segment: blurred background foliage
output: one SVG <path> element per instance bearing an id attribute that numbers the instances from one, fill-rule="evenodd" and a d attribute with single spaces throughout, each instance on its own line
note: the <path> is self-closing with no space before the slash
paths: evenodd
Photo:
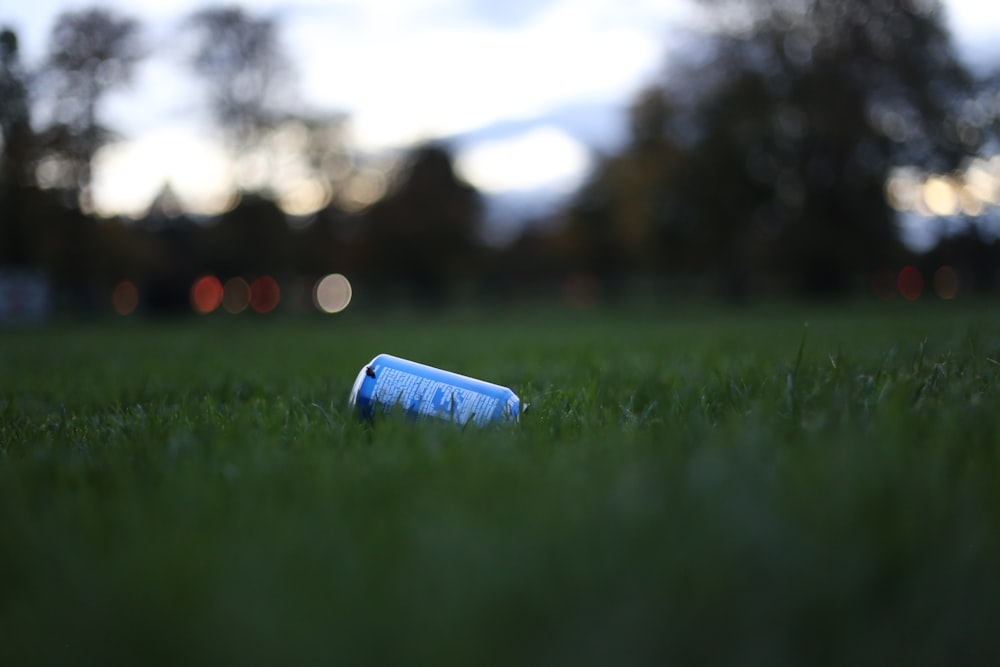
<path id="1" fill-rule="evenodd" d="M 127 86 L 135 68 L 150 51 L 137 21 L 101 8 L 67 11 L 54 24 L 45 60 L 35 66 L 21 61 L 17 34 L 6 28 L 0 38 L 0 266 L 35 267 L 48 277 L 61 305 L 86 309 L 123 278 L 141 287 L 149 311 L 186 307 L 190 282 L 202 274 L 316 276 L 338 271 L 382 298 L 441 304 L 460 294 L 507 300 L 550 293 L 588 301 L 619 299 L 641 288 L 662 295 L 697 291 L 733 299 L 776 294 L 837 297 L 867 291 L 880 269 L 914 264 L 929 272 L 947 262 L 976 290 L 997 289 L 1000 246 L 974 219 L 996 215 L 1000 197 L 999 144 L 1000 88 L 996 74 L 970 71 L 957 57 L 937 3 L 925 0 L 699 0 L 717 29 L 689 35 L 683 49 L 631 100 L 628 143 L 616 152 L 598 156 L 589 178 L 552 219 L 524 225 L 520 238 L 500 248 L 481 241 L 485 199 L 454 170 L 451 148 L 445 143 L 418 144 L 386 171 L 366 167 L 346 138 L 343 115 L 297 112 L 294 65 L 280 49 L 278 19 L 257 17 L 235 7 L 210 7 L 189 15 L 183 28 L 190 75 L 204 83 L 203 104 L 237 159 L 242 190 L 216 216 L 186 212 L 167 186 L 142 219 L 100 217 L 91 203 L 94 154 L 119 137 L 101 122 L 101 103 L 111 92 Z M 899 217 L 915 211 L 963 220 L 959 231 L 918 256 L 902 242 Z M 935 175 L 950 187 L 953 206 L 916 202 L 920 179 Z M 295 204 L 304 200 L 328 202 L 317 211 Z"/>

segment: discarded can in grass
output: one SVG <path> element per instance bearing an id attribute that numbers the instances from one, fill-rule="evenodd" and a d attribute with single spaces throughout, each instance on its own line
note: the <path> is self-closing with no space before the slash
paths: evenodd
<path id="1" fill-rule="evenodd" d="M 377 410 L 387 413 L 399 408 L 408 416 L 419 418 L 433 418 L 465 425 L 470 423 L 482 426 L 489 423 L 518 421 L 520 413 L 520 399 L 511 389 L 480 380 L 386 354 L 379 354 L 360 370 L 351 391 L 350 403 L 363 418 L 372 419 Z"/>

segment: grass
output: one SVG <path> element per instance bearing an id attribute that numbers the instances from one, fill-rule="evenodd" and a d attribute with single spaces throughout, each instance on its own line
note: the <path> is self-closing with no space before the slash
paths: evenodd
<path id="1" fill-rule="evenodd" d="M 419 319 L 404 313 L 292 319 L 213 318 L 172 322 L 104 321 L 0 331 L 0 664 L 139 664 L 218 663 L 435 664 L 988 665 L 1000 660 L 1000 312 L 991 303 L 835 307 L 464 313 Z M 511 386 L 530 407 L 516 428 L 471 429 L 387 419 L 370 426 L 356 421 L 345 403 L 355 374 L 369 358 L 384 351 Z"/>

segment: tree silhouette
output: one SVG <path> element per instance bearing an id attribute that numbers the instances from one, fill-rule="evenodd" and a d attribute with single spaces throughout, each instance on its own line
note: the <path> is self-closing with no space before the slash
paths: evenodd
<path id="1" fill-rule="evenodd" d="M 237 206 L 220 217 L 210 234 L 213 240 L 212 249 L 211 269 L 223 275 L 255 275 L 280 273 L 291 268 L 292 236 L 284 215 L 274 202 L 258 195 L 246 194 Z"/>
<path id="2" fill-rule="evenodd" d="M 652 87 L 639 92 L 629 110 L 629 142 L 619 154 L 604 157 L 571 206 L 571 214 L 577 239 L 580 268 L 595 275 L 613 297 L 617 286 L 620 290 L 626 273 L 679 268 L 701 263 L 691 252 L 693 245 L 682 238 L 676 244 L 663 236 L 662 229 L 671 216 L 665 205 L 665 197 L 675 176 L 674 168 L 679 162 L 679 148 L 669 136 L 668 128 L 674 113 L 661 89 Z"/>
<path id="3" fill-rule="evenodd" d="M 119 16 L 106 9 L 97 8 L 63 13 L 57 19 L 50 36 L 44 78 L 54 102 L 53 122 L 43 134 L 43 152 L 59 162 L 61 178 L 59 185 L 78 194 L 86 201 L 90 185 L 92 160 L 99 148 L 112 138 L 112 132 L 100 122 L 98 110 L 101 101 L 109 91 L 130 84 L 135 66 L 144 55 L 138 23 L 133 19 Z"/>
<path id="4" fill-rule="evenodd" d="M 449 283 L 463 276 L 477 249 L 475 233 L 482 211 L 481 197 L 473 187 L 458 178 L 454 170 L 451 154 L 443 145 L 432 143 L 416 147 L 409 155 L 392 189 L 365 214 L 367 238 L 374 246 L 374 266 L 381 279 L 413 287 L 421 300 L 429 304 L 439 304 L 446 296 Z"/>
<path id="5" fill-rule="evenodd" d="M 20 62 L 17 35 L 11 30 L 5 29 L 0 32 L 0 138 L 2 142 L 0 157 L 0 262 L 27 263 L 34 259 L 30 236 L 23 204 L 23 194 L 29 182 L 30 155 L 33 138 L 31 126 L 27 82 L 27 76 Z"/>
<path id="6" fill-rule="evenodd" d="M 960 103 L 974 93 L 972 79 L 958 59 L 942 23 L 940 5 L 922 0 L 705 0 L 701 3 L 720 30 L 701 41 L 696 62 L 675 66 L 653 90 L 644 92 L 647 115 L 636 115 L 632 144 L 616 160 L 645 175 L 645 235 L 663 256 L 695 257 L 736 288 L 750 270 L 782 276 L 809 293 L 833 293 L 848 289 L 853 275 L 867 271 L 901 251 L 892 214 L 883 192 L 890 169 L 899 164 L 917 164 L 929 169 L 951 169 L 979 146 L 958 130 Z M 619 193 L 622 187 L 607 179 L 601 186 Z M 620 218 L 624 202 L 609 214 Z"/>
<path id="7" fill-rule="evenodd" d="M 204 80 L 212 113 L 217 123 L 240 149 L 245 149 L 254 145 L 264 130 L 272 127 L 281 116 L 282 103 L 289 93 L 288 82 L 291 75 L 291 68 L 281 49 L 277 23 L 271 18 L 250 16 L 240 7 L 215 7 L 195 12 L 186 23 L 186 28 L 194 33 L 195 41 L 191 64 L 194 72 Z"/>

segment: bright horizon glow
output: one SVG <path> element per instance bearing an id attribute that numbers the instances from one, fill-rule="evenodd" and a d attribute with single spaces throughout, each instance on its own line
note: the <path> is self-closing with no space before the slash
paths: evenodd
<path id="1" fill-rule="evenodd" d="M 218 145 L 178 128 L 167 128 L 131 141 L 111 144 L 101 149 L 95 159 L 93 193 L 96 209 L 103 215 L 121 214 L 139 217 L 145 214 L 156 196 L 168 185 L 183 209 L 195 214 L 212 215 L 221 213 L 231 206 L 235 190 L 234 166 L 224 150 Z"/>
<path id="2" fill-rule="evenodd" d="M 366 154 L 392 153 L 420 141 L 466 135 L 455 156 L 472 184 L 490 193 L 509 187 L 525 190 L 557 183 L 568 189 L 578 184 L 587 164 L 579 155 L 593 136 L 571 136 L 566 128 L 554 128 L 566 141 L 533 134 L 546 114 L 573 104 L 623 105 L 662 69 L 673 28 L 692 25 L 693 0 L 634 0 L 625 8 L 616 0 L 556 0 L 507 4 L 465 0 L 340 0 L 334 4 L 326 0 L 244 0 L 239 4 L 253 15 L 274 16 L 280 23 L 282 44 L 298 73 L 299 108 L 347 113 L 350 146 Z M 178 32 L 181 20 L 196 9 L 212 5 L 204 0 L 104 0 L 99 4 L 140 20 L 152 52 L 137 71 L 134 88 L 111 94 L 102 107 L 102 119 L 127 139 L 102 151 L 95 167 L 94 204 L 100 214 L 141 216 L 167 183 L 185 209 L 200 215 L 217 214 L 232 206 L 237 185 L 247 186 L 247 171 L 233 164 L 196 100 L 203 91 L 186 70 Z M 969 0 L 946 0 L 947 19 L 963 56 L 981 63 L 989 56 L 1000 58 L 1000 4 Z M 26 64 L 41 60 L 52 24 L 59 12 L 93 6 L 85 0 L 35 0 L 9 8 L 2 22 L 18 31 Z M 329 193 L 316 183 L 287 177 L 273 187 L 284 209 L 294 215 L 305 215 L 328 201 Z M 486 141 L 469 134 L 512 119 L 527 122 L 524 132 Z M 359 179 L 349 205 L 360 207 L 381 189 L 377 179 Z M 517 163 L 511 156 L 528 153 L 531 144 L 556 150 L 532 154 L 528 163 Z"/>
<path id="3" fill-rule="evenodd" d="M 947 217 L 962 214 L 971 217 L 977 217 L 985 213 L 987 209 L 1000 204 L 1000 155 L 988 160 L 978 158 L 971 160 L 965 168 L 952 174 L 926 174 L 914 167 L 899 168 L 891 175 L 886 185 L 887 202 L 896 210 L 902 213 L 914 213 L 923 217 Z"/>
<path id="4" fill-rule="evenodd" d="M 457 161 L 457 168 L 464 177 L 485 191 L 491 193 L 529 190 L 545 186 L 567 189 L 573 186 L 583 176 L 590 164 L 590 159 L 585 147 L 562 131 L 553 127 L 542 127 L 510 139 L 484 142 L 473 147 L 460 155 Z"/>
<path id="5" fill-rule="evenodd" d="M 305 0 L 293 6 L 271 0 L 245 0 L 240 4 L 251 14 L 280 16 L 282 42 L 297 71 L 303 109 L 341 110 L 348 114 L 349 145 L 365 154 L 393 153 L 421 141 L 450 137 L 512 119 L 530 120 L 568 103 L 624 100 L 658 69 L 663 56 L 666 27 L 683 8 L 685 3 L 638 2 L 625 13 L 615 0 L 554 0 L 492 16 L 496 9 L 459 0 L 390 0 L 378 3 L 348 0 L 334 6 L 321 0 Z M 206 3 L 188 0 L 105 1 L 102 5 L 140 19 L 154 45 L 152 57 L 139 66 L 134 90 L 116 92 L 108 98 L 104 116 L 131 139 L 103 149 L 95 168 L 94 205 L 100 215 L 142 216 L 167 183 L 184 209 L 204 216 L 231 208 L 237 187 L 251 187 L 244 162 L 235 166 L 215 137 L 205 134 L 205 118 L 192 116 L 200 90 L 185 71 L 181 54 L 162 47 L 175 41 L 180 18 Z M 519 189 L 543 188 L 555 182 L 569 188 L 582 174 L 584 147 L 566 134 L 560 140 L 532 138 L 542 147 L 556 150 L 519 165 L 510 158 L 530 146 L 523 136 L 514 136 L 506 150 L 498 138 L 483 146 L 473 141 L 456 147 L 455 159 L 473 166 L 467 176 L 474 187 L 497 193 L 507 182 Z M 301 178 L 287 178 L 271 185 L 284 211 L 303 217 L 328 203 L 331 193 L 319 183 Z M 379 179 L 366 176 L 348 186 L 346 206 L 360 208 L 385 190 Z M 40 0 L 33 11 L 50 23 L 59 12 L 89 5 L 58 0 Z M 47 37 L 46 28 L 36 30 L 34 48 L 25 48 L 26 58 L 39 53 Z"/>
<path id="6" fill-rule="evenodd" d="M 885 195 L 888 203 L 898 214 L 899 231 L 905 244 L 918 253 L 932 248 L 939 237 L 958 231 L 966 224 L 965 219 L 956 217 L 960 214 L 976 220 L 980 230 L 988 237 L 1000 238 L 1000 228 L 985 215 L 993 207 L 1000 205 L 1000 154 L 988 160 L 980 158 L 973 159 L 962 169 L 950 174 L 928 174 L 914 167 L 904 167 L 895 169 L 885 185 Z"/>

